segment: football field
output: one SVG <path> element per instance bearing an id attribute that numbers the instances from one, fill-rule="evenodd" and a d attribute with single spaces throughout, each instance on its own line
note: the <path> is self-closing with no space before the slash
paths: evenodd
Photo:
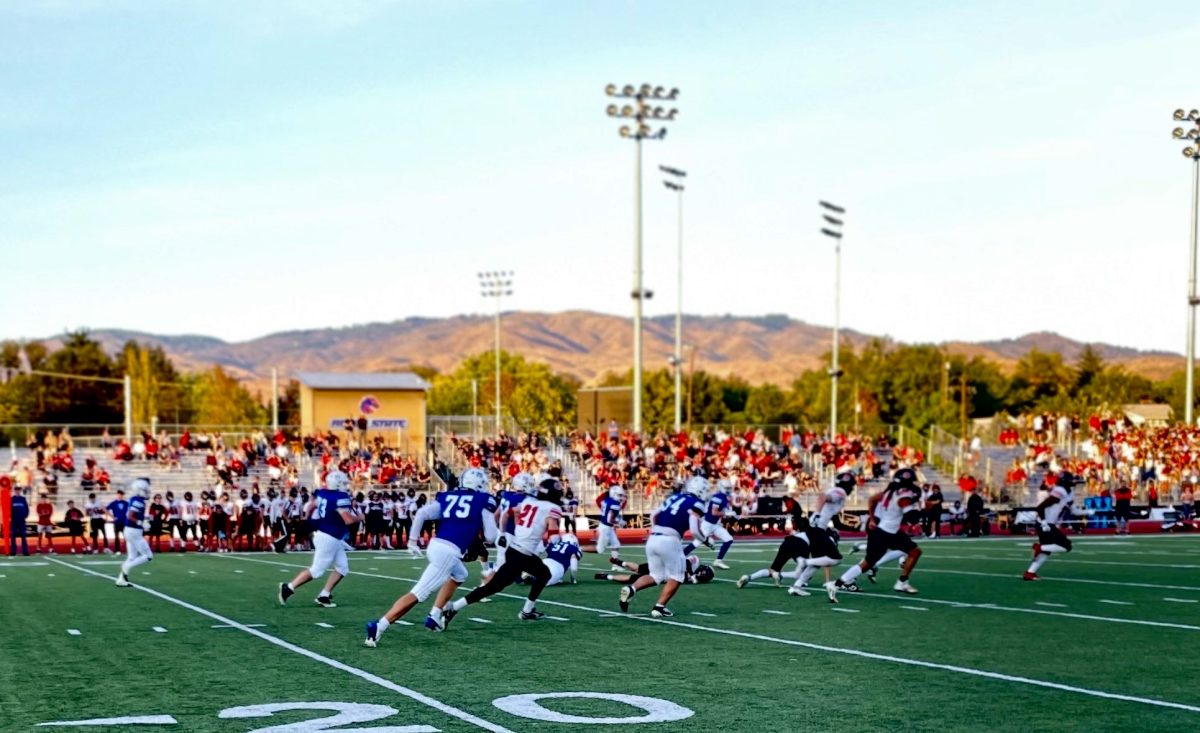
<path id="1" fill-rule="evenodd" d="M 363 647 L 363 626 L 406 592 L 425 564 L 403 552 L 351 553 L 352 575 L 335 591 L 336 609 L 314 606 L 317 583 L 304 586 L 285 608 L 275 601 L 276 586 L 307 564 L 309 555 L 162 555 L 133 572 L 134 589 L 113 586 L 119 559 L 100 556 L 0 558 L 0 615 L 5 621 L 0 653 L 0 730 L 213 731 L 233 733 L 338 730 L 408 733 L 443 731 L 823 731 L 1195 731 L 1200 723 L 1200 537 L 1138 536 L 1130 538 L 1078 538 L 1074 553 L 1048 561 L 1038 583 L 1022 582 L 1032 539 L 924 540 L 925 554 L 912 579 L 919 596 L 894 594 L 895 566 L 881 570 L 878 582 L 832 606 L 814 582 L 812 597 L 793 597 L 763 581 L 737 590 L 735 578 L 770 563 L 777 543 L 739 542 L 713 584 L 683 587 L 673 602 L 674 619 L 650 619 L 653 589 L 635 597 L 628 616 L 617 610 L 618 584 L 591 579 L 608 564 L 594 554 L 585 555 L 578 584 L 547 588 L 538 607 L 551 616 L 539 623 L 518 621 L 522 586 L 462 612 L 445 634 L 421 628 L 428 601 L 384 636 L 377 650 Z M 478 563 L 470 563 L 469 588 L 478 579 Z M 630 547 L 626 559 L 642 560 L 641 547 Z"/>

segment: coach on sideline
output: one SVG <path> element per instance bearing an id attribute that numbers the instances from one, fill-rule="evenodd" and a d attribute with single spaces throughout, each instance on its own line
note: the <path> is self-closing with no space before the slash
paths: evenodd
<path id="1" fill-rule="evenodd" d="M 17 539 L 20 537 L 23 556 L 29 556 L 29 552 L 27 540 L 27 527 L 26 523 L 29 515 L 29 505 L 23 494 L 22 489 L 18 487 L 13 489 L 10 509 L 8 513 L 9 519 L 10 555 L 17 555 Z"/>

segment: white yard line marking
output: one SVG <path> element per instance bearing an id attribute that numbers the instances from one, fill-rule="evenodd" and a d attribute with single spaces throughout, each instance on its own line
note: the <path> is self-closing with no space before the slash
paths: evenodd
<path id="1" fill-rule="evenodd" d="M 159 626 L 155 626 L 151 629 L 157 633 L 167 633 L 168 630 L 166 628 Z"/>
<path id="2" fill-rule="evenodd" d="M 447 715 L 494 733 L 515 733 L 509 729 L 481 718 L 412 689 L 330 657 L 322 655 L 277 637 L 239 623 L 221 615 L 153 589 L 138 585 L 135 589 L 237 629 L 269 643 L 335 669 L 355 676 L 367 682 L 402 695 Z M 59 564 L 108 581 L 109 577 L 89 569 L 54 560 Z"/>
<path id="3" fill-rule="evenodd" d="M 476 617 L 469 617 L 468 620 L 479 623 L 487 624 L 491 624 L 493 622 L 487 619 Z"/>
<path id="4" fill-rule="evenodd" d="M 124 561 L 116 560 L 89 560 L 87 561 L 76 561 L 81 565 L 92 566 L 121 565 Z"/>
<path id="5" fill-rule="evenodd" d="M 241 574 L 245 572 L 239 569 L 235 569 L 234 572 L 238 574 Z"/>
<path id="6" fill-rule="evenodd" d="M 1135 562 L 1103 561 L 1069 558 L 1055 558 L 1055 564 L 1095 565 L 1104 566 L 1116 566 L 1145 568 L 1186 569 L 1191 570 L 1200 569 L 1200 565 L 1194 564 L 1167 564 Z M 977 555 L 944 555 L 930 552 L 927 557 L 931 560 L 948 560 L 991 561 L 1011 563 L 1014 558 Z"/>
<path id="7" fill-rule="evenodd" d="M 1068 608 L 1067 604 L 1048 602 L 1036 601 L 1035 605 L 1058 608 Z"/>
<path id="8" fill-rule="evenodd" d="M 214 629 L 225 628 L 237 628 L 239 627 L 226 624 L 215 624 L 210 627 Z M 265 627 L 265 624 L 244 624 L 245 627 L 250 628 L 260 628 Z"/>
<path id="9" fill-rule="evenodd" d="M 691 614 L 694 615 L 713 618 L 717 617 L 717 614 L 702 612 L 693 611 Z"/>
<path id="10" fill-rule="evenodd" d="M 716 628 L 667 619 L 654 619 L 647 616 L 613 614 L 603 609 L 540 599 L 539 603 L 599 614 L 602 617 L 621 617 L 646 622 L 663 624 L 723 635 L 751 639 L 833 653 L 930 669 L 934 669 L 990 679 L 1074 693 L 1087 696 L 1180 710 L 1200 714 L 1200 706 L 1091 689 L 1044 680 L 955 665 L 927 661 L 762 635 L 722 628 Z M 1050 615 L 1064 615 L 1118 622 L 1128 622 L 1122 619 L 1110 619 L 1034 609 L 1003 609 Z M 1135 621 L 1134 623 L 1190 629 L 1200 631 L 1200 627 L 1154 622 Z M 366 573 L 358 573 L 363 576 L 391 580 L 413 581 L 412 579 Z M 235 559 L 268 564 L 283 564 L 267 560 L 240 557 Z M 859 613 L 854 609 L 834 607 L 831 611 L 847 613 Z M 500 592 L 500 595 L 518 600 L 525 600 L 522 596 Z M 854 594 L 854 597 L 892 597 L 870 594 Z"/>
<path id="11" fill-rule="evenodd" d="M 769 609 L 764 609 L 763 612 L 764 614 L 779 615 L 791 615 L 790 612 L 781 611 Z"/>
<path id="12" fill-rule="evenodd" d="M 548 615 L 544 618 L 557 621 L 567 622 L 571 619 L 565 618 L 567 617 L 555 616 Z"/>
<path id="13" fill-rule="evenodd" d="M 80 636 L 81 632 L 77 629 L 67 629 L 67 633 L 70 635 L 75 636 Z"/>
<path id="14" fill-rule="evenodd" d="M 40 561 L 8 561 L 6 562 L 0 562 L 0 567 L 24 567 L 45 566 L 49 563 Z"/>
<path id="15" fill-rule="evenodd" d="M 1129 602 L 1121 601 L 1105 599 L 1101 599 L 1097 602 L 1114 605 L 1131 606 L 1136 604 Z"/>
<path id="16" fill-rule="evenodd" d="M 335 628 L 334 626 L 325 622 L 316 622 L 315 625 L 320 628 L 331 629 Z"/>
<path id="17" fill-rule="evenodd" d="M 1043 582 L 1067 582 L 1125 587 L 1151 588 L 1158 589 L 1195 591 L 1200 592 L 1200 586 L 1185 586 L 1132 582 L 1124 582 L 1062 577 L 1056 576 L 1052 577 L 1041 577 Z M 921 566 L 920 573 L 931 573 L 985 577 L 1006 578 L 1012 580 L 1020 580 L 1019 573 L 991 573 L 972 571 L 950 570 L 928 568 Z"/>
<path id="18" fill-rule="evenodd" d="M 188 573 L 192 575 L 196 575 L 197 573 L 197 571 L 193 570 L 189 570 Z"/>
<path id="19" fill-rule="evenodd" d="M 53 573 L 49 573 L 48 572 L 47 577 L 55 577 L 55 574 Z"/>
<path id="20" fill-rule="evenodd" d="M 928 607 L 911 606 L 907 605 L 901 605 L 900 608 L 908 610 L 917 611 L 929 611 Z"/>
<path id="21" fill-rule="evenodd" d="M 148 571 L 142 571 L 142 575 L 144 576 L 148 576 L 152 574 Z"/>
<path id="22" fill-rule="evenodd" d="M 134 716 L 67 721 L 57 721 L 38 724 L 38 727 L 83 727 L 88 726 L 107 727 L 131 725 L 172 725 L 177 724 L 177 720 L 169 715 L 150 715 L 146 716 Z"/>
<path id="23" fill-rule="evenodd" d="M 393 623 L 404 626 L 412 626 L 416 624 L 415 623 L 401 619 Z"/>
<path id="24" fill-rule="evenodd" d="M 1170 597 L 1164 597 L 1163 600 L 1168 602 L 1181 603 L 1187 603 L 1191 604 L 1196 603 L 1200 603 L 1197 599 L 1182 599 Z"/>

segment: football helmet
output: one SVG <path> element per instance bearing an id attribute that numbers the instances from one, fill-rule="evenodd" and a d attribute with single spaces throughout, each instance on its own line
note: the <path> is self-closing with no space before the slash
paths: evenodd
<path id="1" fill-rule="evenodd" d="M 1068 471 L 1064 471 L 1059 474 L 1056 485 L 1061 486 L 1067 490 L 1071 490 L 1075 486 L 1077 481 L 1075 476 Z"/>
<path id="2" fill-rule="evenodd" d="M 835 485 L 849 492 L 857 487 L 857 478 L 852 472 L 842 472 L 837 475 L 835 479 Z"/>
<path id="3" fill-rule="evenodd" d="M 561 483 L 558 479 L 549 476 L 537 485 L 536 494 L 539 499 L 545 500 L 557 504 L 561 502 L 563 491 Z"/>
<path id="4" fill-rule="evenodd" d="M 338 470 L 328 472 L 325 482 L 328 489 L 335 491 L 349 492 L 351 486 L 351 481 L 349 475 L 343 471 Z"/>
<path id="5" fill-rule="evenodd" d="M 566 544 L 579 545 L 579 540 L 574 534 L 570 533 L 564 533 L 559 536 L 560 541 Z"/>
<path id="6" fill-rule="evenodd" d="M 489 484 L 489 478 L 487 472 L 479 468 L 469 468 L 459 478 L 458 485 L 465 489 L 480 491 L 487 491 Z"/>
<path id="7" fill-rule="evenodd" d="M 728 494 L 733 493 L 734 487 L 732 480 L 728 478 L 722 478 L 717 481 L 716 487 L 718 491 Z"/>
<path id="8" fill-rule="evenodd" d="M 893 481 L 899 484 L 907 486 L 915 486 L 917 479 L 916 472 L 910 468 L 902 468 L 895 472 L 893 476 Z"/>
<path id="9" fill-rule="evenodd" d="M 130 484 L 129 488 L 131 495 L 138 496 L 145 498 L 149 498 L 151 491 L 151 483 L 149 478 L 144 477 L 140 477 L 134 479 Z"/>
<path id="10" fill-rule="evenodd" d="M 715 573 L 712 567 L 705 565 L 701 565 L 694 571 L 694 579 L 697 584 L 703 584 L 711 582 L 715 577 Z"/>
<path id="11" fill-rule="evenodd" d="M 684 493 L 688 493 L 702 500 L 707 499 L 709 488 L 709 484 L 706 478 L 699 476 L 693 476 L 687 480 L 683 489 Z"/>
<path id="12" fill-rule="evenodd" d="M 616 500 L 623 502 L 626 498 L 626 492 L 624 488 L 620 486 L 612 486 L 608 492 L 610 497 Z"/>
<path id="13" fill-rule="evenodd" d="M 537 486 L 533 476 L 526 472 L 520 472 L 513 477 L 512 484 L 514 490 L 528 495 L 532 495 L 536 494 Z"/>

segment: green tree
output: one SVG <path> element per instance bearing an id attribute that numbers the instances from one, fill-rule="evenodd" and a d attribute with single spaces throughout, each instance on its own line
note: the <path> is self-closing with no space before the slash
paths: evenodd
<path id="1" fill-rule="evenodd" d="M 262 425 L 267 422 L 267 411 L 261 401 L 256 399 L 239 381 L 217 364 L 208 370 L 190 377 L 186 391 L 191 402 L 194 422 L 200 425 L 238 426 Z"/>
<path id="2" fill-rule="evenodd" d="M 544 430 L 555 426 L 574 423 L 578 380 L 553 372 L 546 364 L 526 361 L 523 357 L 501 350 L 501 403 L 504 411 L 525 428 Z M 495 410 L 495 353 L 490 351 L 467 358 L 453 372 L 434 376 L 429 401 L 429 413 L 437 415 L 470 415 L 472 410 L 472 381 L 478 383 L 478 409 L 480 414 L 487 415 Z"/>

